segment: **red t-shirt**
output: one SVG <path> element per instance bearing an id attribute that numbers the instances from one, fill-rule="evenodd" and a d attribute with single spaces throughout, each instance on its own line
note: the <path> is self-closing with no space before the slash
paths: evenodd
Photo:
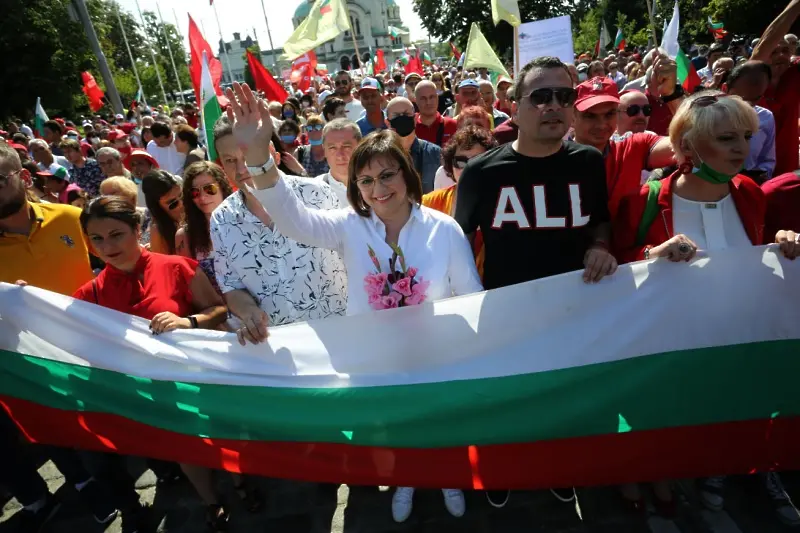
<path id="1" fill-rule="evenodd" d="M 798 154 L 800 143 L 798 139 L 798 120 L 800 101 L 800 66 L 794 65 L 781 76 L 776 88 L 770 85 L 760 105 L 770 110 L 774 114 L 776 127 L 775 138 L 776 164 L 773 175 L 778 175 L 800 169 Z"/>
<path id="2" fill-rule="evenodd" d="M 495 128 L 493 132 L 495 138 L 499 144 L 506 144 L 517 140 L 519 127 L 513 119 L 512 120 L 508 120 Z"/>
<path id="3" fill-rule="evenodd" d="M 779 230 L 789 230 L 800 232 L 800 191 L 800 177 L 792 171 L 773 178 L 765 182 L 761 187 L 765 194 L 767 203 L 764 234 L 766 242 L 771 242 Z"/>
<path id="4" fill-rule="evenodd" d="M 636 133 L 620 141 L 610 141 L 605 158 L 606 168 L 606 175 L 609 203 L 609 209 L 612 220 L 616 215 L 619 204 L 623 197 L 629 194 L 637 194 L 641 187 L 642 171 L 646 169 L 649 154 L 660 139 L 658 135 L 650 133 Z"/>
<path id="5" fill-rule="evenodd" d="M 157 313 L 170 312 L 180 317 L 188 316 L 193 313 L 191 282 L 196 272 L 198 265 L 197 261 L 184 257 L 159 254 L 143 250 L 133 272 L 126 273 L 108 264 L 95 280 L 97 292 L 96 300 L 92 282 L 88 282 L 78 289 L 72 297 L 146 319 L 152 319 Z"/>
<path id="6" fill-rule="evenodd" d="M 440 126 L 443 127 L 441 144 L 437 144 L 441 147 L 444 147 L 452 135 L 454 135 L 457 129 L 457 121 L 451 118 L 443 116 L 437 112 L 437 116 L 433 123 L 429 126 L 424 125 L 419 114 L 416 115 L 416 121 L 415 132 L 417 137 L 423 140 L 436 144 Z"/>
<path id="7" fill-rule="evenodd" d="M 500 105 L 500 101 L 496 100 L 493 105 L 494 108 L 505 113 L 510 116 L 512 115 L 512 111 L 510 105 L 508 107 L 502 106 Z"/>
<path id="8" fill-rule="evenodd" d="M 647 128 L 650 131 L 662 136 L 667 136 L 670 123 L 673 117 L 673 112 L 669 109 L 668 104 L 662 103 L 660 99 L 653 96 L 647 91 L 644 91 L 652 108 L 652 113 Z"/>

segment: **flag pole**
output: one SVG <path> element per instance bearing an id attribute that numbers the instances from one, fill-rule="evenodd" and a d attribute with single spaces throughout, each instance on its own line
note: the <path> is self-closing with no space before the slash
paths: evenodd
<path id="1" fill-rule="evenodd" d="M 119 5 L 115 0 L 113 3 L 118 21 L 131 63 L 132 67 L 139 90 L 142 96 L 143 104 L 147 107 L 146 97 L 141 82 L 135 60 L 134 59 L 121 18 Z"/>
<path id="2" fill-rule="evenodd" d="M 273 70 L 274 72 L 277 71 L 276 60 L 276 56 L 275 52 L 269 24 L 266 12 L 264 5 L 264 0 L 261 0 L 262 11 L 264 16 L 265 22 L 267 29 L 268 37 L 270 45 Z"/>
<path id="3" fill-rule="evenodd" d="M 157 3 L 157 10 L 161 24 L 162 29 L 173 69 L 178 87 L 181 102 L 184 104 L 186 103 L 184 97 L 182 88 L 179 76 L 174 59 L 171 49 L 168 36 L 162 15 L 160 11 L 160 7 Z"/>
<path id="4" fill-rule="evenodd" d="M 646 5 L 648 10 L 651 28 L 653 38 L 654 46 L 658 47 L 658 41 L 656 31 L 655 21 L 654 16 L 653 7 L 651 4 L 651 0 L 645 0 Z"/>
<path id="5" fill-rule="evenodd" d="M 159 83 L 161 89 L 162 95 L 164 101 L 164 105 L 167 105 L 168 103 L 165 90 L 156 59 L 152 44 L 147 38 L 146 40 L 148 43 L 148 47 L 150 51 L 153 63 L 154 68 L 156 72 Z M 146 25 L 138 2 L 140 1 L 136 0 L 136 4 L 142 23 L 142 28 L 144 33 L 146 34 Z"/>
<path id="6" fill-rule="evenodd" d="M 352 20 L 348 13 L 348 24 L 350 28 L 351 37 L 358 62 L 358 68 L 362 70 L 362 63 L 360 55 L 355 36 L 355 32 L 352 25 Z M 363 76 L 363 71 L 362 74 Z"/>
<path id="7" fill-rule="evenodd" d="M 515 77 L 521 67 L 519 64 L 520 59 L 519 55 L 519 35 L 518 26 L 514 24 L 513 28 L 514 48 L 514 75 Z"/>
<path id="8" fill-rule="evenodd" d="M 229 77 L 229 81 L 232 83 L 234 80 L 230 65 L 227 49 L 223 36 L 216 6 L 212 1 L 212 6 L 214 11 L 217 24 L 220 35 L 220 38 L 222 46 L 226 68 L 228 72 Z"/>

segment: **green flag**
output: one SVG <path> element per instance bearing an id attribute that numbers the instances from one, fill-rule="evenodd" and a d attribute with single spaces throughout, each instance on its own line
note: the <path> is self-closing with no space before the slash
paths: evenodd
<path id="1" fill-rule="evenodd" d="M 347 9 L 344 0 L 316 0 L 308 16 L 295 30 L 285 43 L 282 59 L 292 60 L 328 41 L 332 40 L 341 33 L 350 29 L 350 22 Z"/>
<path id="2" fill-rule="evenodd" d="M 214 142 L 213 133 L 214 125 L 222 114 L 213 83 L 208 64 L 208 60 L 205 50 L 202 57 L 201 88 L 202 109 L 201 107 L 203 128 L 205 133 L 209 159 L 214 162 L 217 158 Z"/>
<path id="3" fill-rule="evenodd" d="M 501 73 L 510 78 L 510 76 L 502 63 L 482 33 L 477 23 L 473 22 L 471 28 L 468 42 L 465 54 L 466 58 L 463 67 L 464 69 L 479 68 L 486 68 Z"/>

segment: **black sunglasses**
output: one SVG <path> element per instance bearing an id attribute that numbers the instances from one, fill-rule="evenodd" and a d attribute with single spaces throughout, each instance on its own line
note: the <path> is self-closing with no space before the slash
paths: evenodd
<path id="1" fill-rule="evenodd" d="M 462 170 L 466 167 L 468 162 L 469 162 L 470 158 L 466 156 L 455 156 L 453 162 L 453 167 Z"/>
<path id="2" fill-rule="evenodd" d="M 554 98 L 561 107 L 572 107 L 577 99 L 577 93 L 575 89 L 566 87 L 558 88 L 542 88 L 533 90 L 527 97 L 530 97 L 532 105 L 539 107 L 546 105 L 552 102 Z"/>
<path id="3" fill-rule="evenodd" d="M 167 208 L 170 212 L 171 211 L 177 208 L 182 202 L 181 198 L 176 198 L 167 204 Z"/>
<path id="4" fill-rule="evenodd" d="M 351 82 L 351 80 L 347 79 L 349 80 L 336 80 L 335 82 L 335 86 L 346 86 L 350 84 Z"/>
<path id="5" fill-rule="evenodd" d="M 720 98 L 726 97 L 728 95 L 722 94 L 718 96 L 716 95 L 707 95 L 698 97 L 691 101 L 690 107 L 707 107 L 712 105 L 718 102 Z"/>
<path id="6" fill-rule="evenodd" d="M 641 106 L 639 105 L 629 105 L 625 111 L 629 117 L 633 117 L 639 114 L 640 110 L 646 118 L 647 117 L 651 116 L 652 110 L 652 105 L 646 104 Z"/>

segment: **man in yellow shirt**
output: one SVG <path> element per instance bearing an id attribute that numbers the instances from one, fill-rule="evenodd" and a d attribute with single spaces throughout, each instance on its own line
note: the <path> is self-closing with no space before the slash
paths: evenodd
<path id="1" fill-rule="evenodd" d="M 28 201 L 27 186 L 31 179 L 30 173 L 22 167 L 17 152 L 3 143 L 0 147 L 0 282 L 14 283 L 20 279 L 30 285 L 71 296 L 81 285 L 93 278 L 89 260 L 88 248 L 79 222 L 80 210 L 70 205 L 36 203 Z"/>

